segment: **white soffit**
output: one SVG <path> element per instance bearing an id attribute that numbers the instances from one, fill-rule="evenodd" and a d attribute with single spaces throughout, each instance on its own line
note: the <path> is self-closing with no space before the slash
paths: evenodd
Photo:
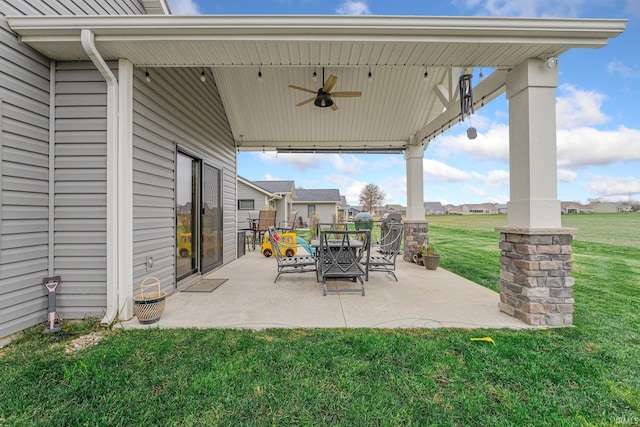
<path id="1" fill-rule="evenodd" d="M 492 18 L 480 17 L 272 16 L 146 16 L 119 16 L 7 17 L 9 24 L 22 41 L 50 58 L 61 61 L 88 60 L 80 41 L 80 30 L 89 29 L 95 34 L 96 47 L 105 60 L 128 59 L 138 67 L 177 67 L 191 67 L 211 69 L 236 141 L 240 149 L 301 148 L 383 148 L 405 147 L 411 135 L 416 135 L 417 141 L 428 140 L 457 120 L 455 87 L 461 70 L 482 67 L 487 78 L 473 89 L 478 107 L 503 92 L 506 72 L 529 58 L 557 57 L 571 48 L 599 48 L 623 31 L 626 24 L 625 20 Z M 360 98 L 336 98 L 339 111 L 315 107 L 312 103 L 299 107 L 294 105 L 314 95 L 288 88 L 290 84 L 316 90 L 322 86 L 322 66 L 326 75 L 335 74 L 339 80 L 332 91 L 362 91 Z M 311 79 L 314 69 L 318 75 L 316 83 Z M 428 80 L 423 79 L 425 69 L 429 72 Z M 264 77 L 258 82 L 259 68 Z M 366 77 L 370 69 L 373 75 L 371 80 Z"/>

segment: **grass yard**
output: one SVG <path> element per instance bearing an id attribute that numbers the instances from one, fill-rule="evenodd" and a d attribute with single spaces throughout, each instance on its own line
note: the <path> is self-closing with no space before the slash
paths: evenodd
<path id="1" fill-rule="evenodd" d="M 242 330 L 138 330 L 109 332 L 98 345 L 67 356 L 64 350 L 69 338 L 53 341 L 36 328 L 0 351 L 0 425 L 102 425 L 109 426 L 280 425 L 547 426 L 640 425 L 640 214 L 563 216 L 563 225 L 581 229 L 574 244 L 575 310 L 573 328 L 524 331 L 447 329 L 377 330 L 366 329 L 296 330 L 275 329 L 257 332 Z M 431 237 L 442 253 L 442 266 L 494 289 L 499 277 L 498 236 L 492 229 L 506 222 L 504 216 L 429 216 Z M 470 341 L 471 337 L 491 336 L 497 344 Z M 89 320 L 70 334 L 96 328 Z"/>

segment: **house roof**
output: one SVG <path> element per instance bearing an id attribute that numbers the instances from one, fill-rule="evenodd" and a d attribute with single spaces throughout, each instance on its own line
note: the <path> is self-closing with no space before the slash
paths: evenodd
<path id="1" fill-rule="evenodd" d="M 170 14 L 170 10 L 166 0 L 142 0 L 143 6 L 147 14 L 159 14 L 168 15 Z"/>
<path id="2" fill-rule="evenodd" d="M 147 66 L 153 77 L 153 67 L 200 67 L 213 77 L 218 87 L 238 150 L 335 151 L 359 150 L 368 152 L 404 149 L 409 143 L 423 145 L 459 119 L 458 76 L 483 66 L 485 78 L 473 87 L 476 110 L 502 93 L 508 70 L 528 59 L 558 57 L 571 48 L 599 48 L 623 31 L 626 20 L 473 17 L 305 16 L 251 16 L 215 15 L 181 16 L 145 15 L 138 16 L 7 16 L 10 27 L 20 36 L 21 41 L 54 60 L 65 61 L 88 60 L 88 55 L 83 47 L 82 34 L 93 34 L 96 48 L 105 61 L 126 58 L 134 64 L 138 77 L 142 77 Z M 315 91 L 322 86 L 322 79 L 312 80 L 312 71 L 338 76 L 335 91 L 361 91 L 363 96 L 337 99 L 338 111 L 315 107 L 312 103 L 295 106 L 312 95 L 287 86 L 294 85 Z"/>
<path id="3" fill-rule="evenodd" d="M 238 182 L 239 182 L 255 190 L 260 192 L 269 197 L 276 199 L 280 199 L 282 197 L 281 196 L 261 186 L 256 185 L 254 182 L 240 176 L 237 177 Z"/>
<path id="4" fill-rule="evenodd" d="M 298 188 L 296 191 L 296 198 L 292 201 L 295 203 L 305 202 L 324 203 L 340 203 L 341 198 L 340 193 L 338 189 L 308 189 Z"/>
<path id="5" fill-rule="evenodd" d="M 424 207 L 425 209 L 434 210 L 442 210 L 444 209 L 442 204 L 440 203 L 442 202 L 424 202 Z"/>
<path id="6" fill-rule="evenodd" d="M 266 180 L 264 181 L 251 181 L 256 185 L 267 190 L 272 193 L 285 193 L 290 194 L 295 192 L 295 182 L 290 180 L 270 181 Z"/>

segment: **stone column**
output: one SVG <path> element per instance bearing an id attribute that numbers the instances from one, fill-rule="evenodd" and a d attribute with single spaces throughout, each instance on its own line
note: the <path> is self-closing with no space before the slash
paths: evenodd
<path id="1" fill-rule="evenodd" d="M 496 228 L 500 233 L 501 264 L 500 283 L 501 294 L 499 306 L 500 310 L 523 321 L 529 325 L 544 326 L 572 326 L 574 301 L 572 291 L 574 280 L 571 276 L 572 268 L 572 239 L 576 229 L 521 229 L 506 227 Z"/>
<path id="2" fill-rule="evenodd" d="M 408 219 L 403 221 L 404 244 L 403 259 L 404 261 L 413 262 L 413 256 L 418 250 L 418 248 L 426 238 L 427 242 L 429 237 L 428 228 L 428 221 L 424 220 L 412 220 Z"/>

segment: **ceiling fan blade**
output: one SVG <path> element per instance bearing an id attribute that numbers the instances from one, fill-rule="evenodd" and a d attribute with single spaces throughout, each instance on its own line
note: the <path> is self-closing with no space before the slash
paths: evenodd
<path id="1" fill-rule="evenodd" d="M 317 97 L 314 97 L 310 98 L 295 105 L 297 106 L 301 106 L 311 102 L 315 100 L 316 98 Z"/>
<path id="2" fill-rule="evenodd" d="M 338 111 L 339 108 L 338 107 L 336 103 L 335 102 L 331 105 L 330 110 L 333 111 Z"/>
<path id="3" fill-rule="evenodd" d="M 361 92 L 357 91 L 343 91 L 339 92 L 333 92 L 329 95 L 332 97 L 359 97 L 361 96 Z"/>
<path id="4" fill-rule="evenodd" d="M 310 93 L 315 94 L 318 92 L 310 89 L 309 89 L 293 85 L 290 85 L 287 87 L 302 91 Z"/>
<path id="5" fill-rule="evenodd" d="M 323 88 L 321 89 L 325 92 L 330 92 L 334 85 L 336 84 L 338 77 L 334 75 L 330 75 L 325 82 Z"/>

